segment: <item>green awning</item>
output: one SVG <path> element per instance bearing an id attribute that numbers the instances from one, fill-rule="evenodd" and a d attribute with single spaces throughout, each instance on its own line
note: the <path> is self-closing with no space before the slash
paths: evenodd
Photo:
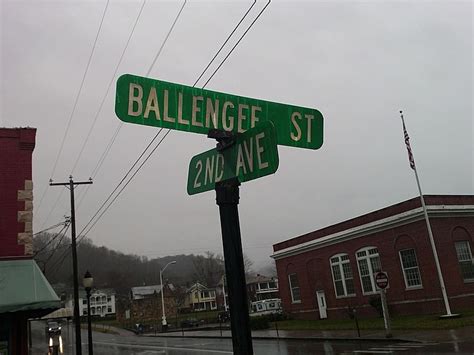
<path id="1" fill-rule="evenodd" d="M 0 260 L 0 313 L 47 309 L 56 309 L 60 308 L 60 300 L 39 268 L 34 260 Z"/>

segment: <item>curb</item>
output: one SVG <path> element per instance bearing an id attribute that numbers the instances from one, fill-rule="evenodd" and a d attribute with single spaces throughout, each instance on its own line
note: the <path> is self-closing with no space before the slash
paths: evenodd
<path id="1" fill-rule="evenodd" d="M 327 341 L 350 342 L 379 342 L 392 343 L 405 342 L 422 343 L 422 341 L 413 339 L 393 338 L 383 338 L 351 337 L 315 337 L 311 336 L 307 337 L 303 337 L 291 336 L 292 337 L 284 336 L 277 337 L 273 336 L 252 336 L 252 340 L 274 340 L 297 341 L 309 341 L 322 342 Z M 151 334 L 149 335 L 141 335 L 146 337 L 169 338 L 187 338 L 204 339 L 208 338 L 215 339 L 232 339 L 232 336 L 206 335 L 187 335 L 183 336 L 173 335 L 155 335 Z"/>

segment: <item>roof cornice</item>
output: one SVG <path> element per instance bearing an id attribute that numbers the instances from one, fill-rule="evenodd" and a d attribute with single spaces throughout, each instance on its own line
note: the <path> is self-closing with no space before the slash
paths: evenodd
<path id="1" fill-rule="evenodd" d="M 271 257 L 276 260 L 295 255 L 312 250 L 317 249 L 348 240 L 366 236 L 372 234 L 396 227 L 416 222 L 424 218 L 422 206 L 399 214 L 375 221 L 325 236 L 306 242 L 276 251 Z M 429 217 L 455 217 L 474 216 L 474 205 L 432 205 L 426 207 Z"/>

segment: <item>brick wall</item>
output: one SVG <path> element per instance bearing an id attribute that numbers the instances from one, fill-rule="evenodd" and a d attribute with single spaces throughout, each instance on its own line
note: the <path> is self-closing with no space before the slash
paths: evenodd
<path id="1" fill-rule="evenodd" d="M 155 294 L 142 299 L 134 300 L 130 301 L 130 316 L 133 321 L 147 324 L 152 323 L 161 323 L 162 317 L 162 311 L 161 294 Z M 165 312 L 168 322 L 175 318 L 177 310 L 175 299 L 172 295 L 165 292 L 164 302 L 165 306 Z"/>
<path id="2" fill-rule="evenodd" d="M 363 295 L 356 254 L 359 249 L 370 246 L 377 247 L 383 271 L 388 272 L 390 283 L 386 293 L 390 308 L 394 314 L 444 313 L 444 306 L 437 272 L 425 222 L 421 220 L 361 237 L 276 260 L 281 296 L 284 310 L 302 318 L 319 319 L 319 310 L 316 298 L 316 291 L 324 289 L 328 312 L 328 317 L 336 318 L 347 317 L 346 309 L 355 307 L 362 316 L 376 315 L 375 309 L 369 305 L 369 299 L 374 296 Z M 464 282 L 457 259 L 454 242 L 458 240 L 468 240 L 474 253 L 474 218 L 468 216 L 464 217 L 454 217 L 430 218 L 447 291 L 450 298 L 451 310 L 474 309 L 474 283 Z M 348 253 L 354 280 L 356 297 L 336 298 L 330 264 L 330 258 L 339 253 Z M 399 251 L 414 247 L 422 281 L 422 289 L 407 289 L 404 280 Z M 301 303 L 292 303 L 288 278 L 291 273 L 297 273 L 301 296 Z"/>
<path id="3" fill-rule="evenodd" d="M 32 239 L 33 197 L 32 168 L 32 154 L 35 144 L 36 129 L 32 128 L 18 128 L 12 129 L 0 128 L 0 246 L 0 257 L 19 257 L 32 256 L 33 252 Z"/>

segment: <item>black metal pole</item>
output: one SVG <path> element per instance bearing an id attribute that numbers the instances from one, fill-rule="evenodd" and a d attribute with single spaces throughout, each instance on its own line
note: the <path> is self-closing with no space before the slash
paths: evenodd
<path id="1" fill-rule="evenodd" d="M 360 330 L 358 320 L 356 309 L 354 307 L 353 312 L 353 313 L 356 325 L 358 335 L 359 339 L 361 335 L 360 334 Z"/>
<path id="2" fill-rule="evenodd" d="M 93 351 L 92 332 L 91 320 L 90 303 L 91 292 L 90 288 L 86 288 L 87 298 L 87 310 L 88 330 L 88 349 L 89 355 L 93 355 Z"/>
<path id="3" fill-rule="evenodd" d="M 76 237 L 75 212 L 74 191 L 74 183 L 72 177 L 70 177 L 69 183 L 71 206 L 71 228 L 72 250 L 73 272 L 74 296 L 74 308 L 75 330 L 76 351 L 76 355 L 82 355 L 81 340 L 81 331 L 79 307 L 78 277 L 78 264 L 77 260 Z"/>
<path id="4" fill-rule="evenodd" d="M 73 273 L 74 299 L 74 311 L 75 331 L 75 335 L 76 355 L 82 355 L 81 340 L 80 315 L 79 312 L 79 295 L 78 288 L 79 290 L 78 279 L 78 266 L 76 244 L 76 236 L 75 213 L 74 193 L 74 189 L 75 185 L 92 184 L 91 180 L 84 182 L 74 182 L 72 176 L 69 177 L 69 182 L 65 183 L 56 183 L 50 182 L 50 186 L 68 186 L 70 191 L 71 209 L 71 247 L 72 251 Z"/>
<path id="5" fill-rule="evenodd" d="M 240 182 L 236 179 L 232 179 L 217 183 L 215 187 L 216 193 L 216 202 L 219 207 L 225 263 L 226 276 L 228 283 L 228 289 L 230 309 L 233 350 L 234 354 L 252 355 L 253 351 L 248 306 L 243 256 L 240 231 L 238 210 L 239 194 L 239 188 Z"/>

